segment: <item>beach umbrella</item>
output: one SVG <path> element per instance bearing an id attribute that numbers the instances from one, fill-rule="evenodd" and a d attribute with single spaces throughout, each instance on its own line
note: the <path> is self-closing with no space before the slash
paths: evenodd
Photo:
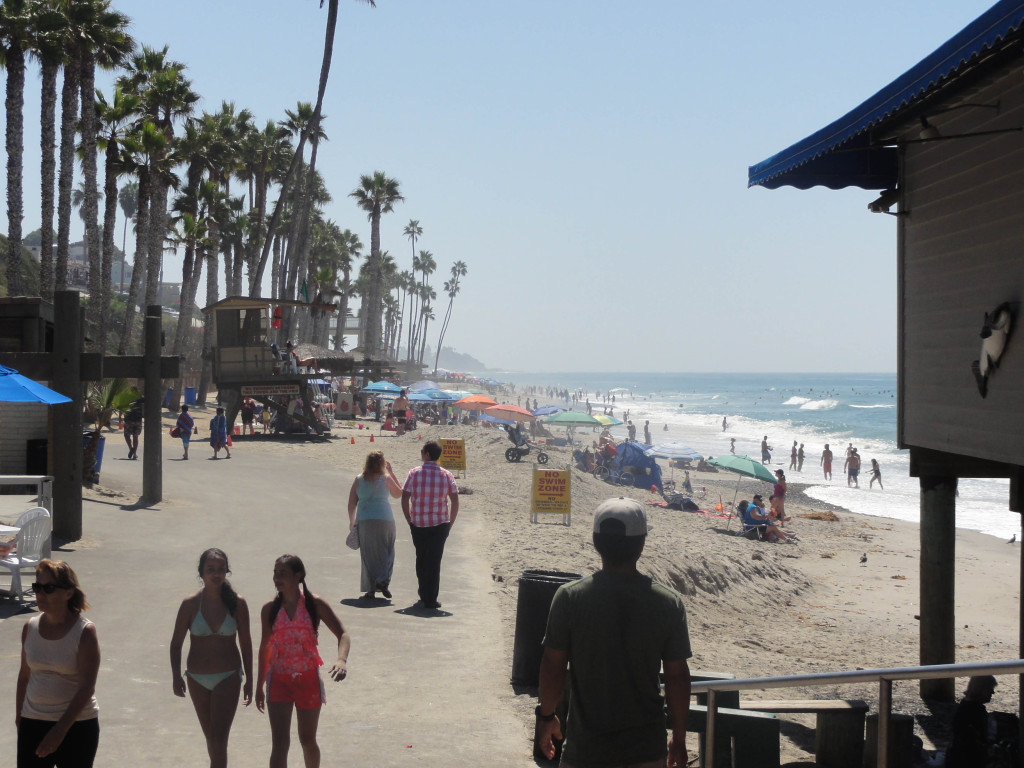
<path id="1" fill-rule="evenodd" d="M 544 405 L 531 412 L 535 416 L 547 416 L 559 412 L 566 411 L 566 408 L 551 404 L 553 405 Z"/>
<path id="2" fill-rule="evenodd" d="M 502 419 L 517 421 L 534 421 L 536 417 L 528 410 L 518 406 L 508 403 L 504 403 L 486 408 L 483 413 L 489 416 Z"/>
<path id="3" fill-rule="evenodd" d="M 710 465 L 739 475 L 733 501 L 733 509 L 735 510 L 736 499 L 740 483 L 744 477 L 751 478 L 774 484 L 777 480 L 774 474 L 757 460 L 746 456 L 733 456 L 729 455 L 711 459 L 706 462 Z M 731 520 L 735 512 L 733 512 L 727 525 L 727 531 L 731 524 Z"/>
<path id="4" fill-rule="evenodd" d="M 554 414 L 543 421 L 547 424 L 553 424 L 557 426 L 575 427 L 576 426 L 601 426 L 601 422 L 596 419 L 595 417 L 585 413 L 570 411 L 563 411 Z"/>
<path id="5" fill-rule="evenodd" d="M 696 451 L 678 442 L 668 442 L 655 445 L 645 450 L 646 455 L 657 458 L 672 459 L 680 459 L 692 461 L 699 461 L 704 457 Z"/>
<path id="6" fill-rule="evenodd" d="M 17 402 L 53 404 L 70 403 L 71 399 L 20 374 L 16 370 L 0 365 L 0 402 Z"/>
<path id="7" fill-rule="evenodd" d="M 593 417 L 603 426 L 617 426 L 624 423 L 620 420 L 605 414 L 598 414 Z"/>
<path id="8" fill-rule="evenodd" d="M 396 394 L 400 393 L 402 388 L 390 382 L 383 381 L 373 382 L 369 384 L 361 390 L 362 392 L 382 394 L 383 393 L 389 393 Z"/>
<path id="9" fill-rule="evenodd" d="M 496 401 L 488 397 L 481 395 L 470 395 L 455 402 L 454 405 L 465 410 L 476 411 L 481 411 L 491 406 L 497 405 Z"/>
<path id="10" fill-rule="evenodd" d="M 442 402 L 453 402 L 460 399 L 459 395 L 437 389 L 421 390 L 418 394 L 427 396 L 431 401 Z"/>

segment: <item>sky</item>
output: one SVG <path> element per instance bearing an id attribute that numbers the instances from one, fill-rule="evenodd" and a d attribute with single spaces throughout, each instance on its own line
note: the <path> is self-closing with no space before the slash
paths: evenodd
<path id="1" fill-rule="evenodd" d="M 377 0 L 376 6 L 342 0 L 324 112 L 328 139 L 317 160 L 333 198 L 325 214 L 369 243 L 369 223 L 349 195 L 363 175 L 379 170 L 398 180 L 405 200 L 382 220 L 382 243 L 403 269 L 411 268 L 411 245 L 401 232 L 411 218 L 424 228 L 416 249 L 430 250 L 437 262 L 435 316 L 427 340 L 434 347 L 447 302 L 441 286 L 456 259 L 468 264 L 444 343 L 496 369 L 525 371 L 808 372 L 893 372 L 896 366 L 896 219 L 866 211 L 877 192 L 746 188 L 747 168 L 827 125 L 907 70 L 992 5 L 989 0 L 864 0 L 855 4 L 816 0 L 689 2 L 677 0 Z M 316 96 L 327 11 L 315 0 L 113 0 L 132 20 L 133 37 L 184 63 L 205 111 L 216 111 L 224 99 L 253 112 L 259 125 Z M 38 227 L 38 71 L 31 69 L 26 84 L 25 233 Z M 167 282 L 181 279 L 172 256 L 164 270 Z M 97 79 L 109 94 L 111 77 Z"/>

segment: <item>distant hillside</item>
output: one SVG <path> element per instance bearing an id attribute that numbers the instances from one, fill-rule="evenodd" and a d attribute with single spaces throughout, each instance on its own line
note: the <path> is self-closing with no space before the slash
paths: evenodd
<path id="1" fill-rule="evenodd" d="M 438 367 L 450 370 L 472 372 L 482 372 L 488 370 L 485 364 L 468 353 L 461 353 L 450 347 L 443 347 L 438 362 Z M 434 352 L 428 345 L 424 358 L 424 365 L 432 368 Z"/>

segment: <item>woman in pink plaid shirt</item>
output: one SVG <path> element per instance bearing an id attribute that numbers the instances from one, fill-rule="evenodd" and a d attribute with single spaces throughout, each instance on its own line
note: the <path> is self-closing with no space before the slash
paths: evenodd
<path id="1" fill-rule="evenodd" d="M 410 526 L 412 539 L 416 550 L 416 570 L 418 582 L 418 593 L 424 609 L 435 610 L 442 606 L 437 599 L 439 590 L 440 568 L 446 540 L 458 514 L 459 506 L 458 488 L 452 473 L 436 464 L 442 453 L 441 445 L 435 441 L 427 441 L 420 453 L 424 463 L 410 471 L 404 486 L 402 496 L 402 510 Z"/>

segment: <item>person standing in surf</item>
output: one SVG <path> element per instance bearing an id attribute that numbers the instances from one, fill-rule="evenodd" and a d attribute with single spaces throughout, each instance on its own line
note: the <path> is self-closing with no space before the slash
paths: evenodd
<path id="1" fill-rule="evenodd" d="M 832 466 L 833 454 L 830 449 L 829 444 L 826 443 L 820 459 L 820 464 L 823 468 L 825 479 L 830 481 L 832 478 Z"/>

